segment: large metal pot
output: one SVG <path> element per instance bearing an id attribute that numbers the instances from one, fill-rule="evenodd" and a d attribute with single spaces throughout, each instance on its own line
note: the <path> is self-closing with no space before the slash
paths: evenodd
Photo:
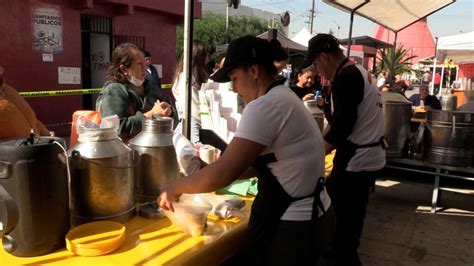
<path id="1" fill-rule="evenodd" d="M 384 136 L 389 146 L 386 152 L 386 157 L 404 157 L 406 150 L 406 146 L 410 133 L 410 128 L 411 118 L 412 114 L 411 103 L 399 102 L 392 102 L 388 101 L 383 103 L 384 132 Z"/>
<path id="2" fill-rule="evenodd" d="M 324 112 L 318 108 L 316 100 L 306 100 L 308 101 L 304 101 L 304 104 L 307 109 L 311 114 L 318 125 L 319 128 L 321 132 L 324 130 Z"/>
<path id="3" fill-rule="evenodd" d="M 427 160 L 433 163 L 465 167 L 470 166 L 474 166 L 474 112 L 452 111 L 428 110 L 427 117 L 428 132 L 427 139 L 425 144 L 428 150 L 428 155 Z"/>
<path id="4" fill-rule="evenodd" d="M 179 166 L 177 161 L 176 152 L 172 141 L 173 133 L 173 119 L 166 117 L 154 117 L 151 119 L 142 119 L 142 131 L 135 137 L 128 142 L 131 148 L 137 151 L 140 157 L 140 162 L 137 166 L 136 170 L 137 182 L 137 201 L 142 202 L 155 201 L 161 190 L 161 187 L 179 178 Z"/>
<path id="5" fill-rule="evenodd" d="M 71 216 L 73 224 L 80 224 L 86 222 L 100 220 L 113 220 L 121 222 L 125 222 L 132 218 L 135 214 L 135 184 L 133 167 L 136 163 L 134 159 L 133 151 L 117 137 L 117 132 L 115 128 L 109 128 L 105 129 L 99 129 L 89 130 L 79 135 L 78 143 L 73 147 L 69 151 L 72 163 L 72 176 L 71 180 L 72 198 L 72 205 Z"/>
<path id="6" fill-rule="evenodd" d="M 457 106 L 457 96 L 450 94 L 445 94 L 447 95 L 442 95 L 440 99 L 442 110 L 450 111 L 455 110 L 456 110 Z"/>

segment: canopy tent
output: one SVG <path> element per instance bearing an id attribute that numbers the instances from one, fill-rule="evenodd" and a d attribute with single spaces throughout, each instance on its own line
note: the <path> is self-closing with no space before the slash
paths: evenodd
<path id="1" fill-rule="evenodd" d="M 357 58 L 363 59 L 364 57 L 364 52 L 360 51 L 351 50 L 349 54 L 349 57 L 359 57 Z M 347 52 L 347 48 L 346 48 L 341 45 L 340 44 L 340 48 L 344 51 L 342 52 Z"/>
<path id="2" fill-rule="evenodd" d="M 290 54 L 293 53 L 306 53 L 307 49 L 307 47 L 293 41 L 281 33 L 277 31 L 273 31 L 269 30 L 257 36 L 258 38 L 267 39 L 271 40 L 269 39 L 275 38 L 281 43 L 282 47 L 287 48 L 288 48 Z M 276 34 L 277 35 L 272 36 L 272 34 Z"/>
<path id="3" fill-rule="evenodd" d="M 323 0 L 323 2 L 336 8 L 350 12 L 354 12 L 359 15 L 387 28 L 395 32 L 399 31 L 421 19 L 455 2 L 455 0 L 432 0 L 428 1 L 412 0 L 399 0 L 395 1 L 391 0 Z"/>
<path id="4" fill-rule="evenodd" d="M 313 36 L 306 27 L 303 27 L 291 40 L 306 47 L 308 46 L 308 42 Z"/>
<path id="5" fill-rule="evenodd" d="M 392 44 L 387 43 L 371 37 L 364 35 L 366 36 L 361 36 L 355 37 L 350 40 L 348 38 L 339 40 L 342 45 L 348 45 L 350 41 L 351 45 L 362 45 L 375 48 L 378 49 L 387 48 L 391 48 Z"/>
<path id="6" fill-rule="evenodd" d="M 459 64 L 474 63 L 474 31 L 452 35 L 447 36 L 439 37 L 437 47 L 438 53 L 442 54 L 444 59 L 450 59 L 454 61 L 454 63 Z"/>
<path id="7" fill-rule="evenodd" d="M 352 30 L 354 14 L 357 14 L 389 29 L 395 32 L 395 36 L 393 50 L 396 50 L 397 33 L 407 27 L 425 17 L 455 2 L 455 0 L 433 0 L 420 2 L 419 0 L 399 0 L 395 1 L 391 0 L 323 0 L 323 2 L 334 7 L 345 11 L 350 12 L 349 40 L 348 49 L 350 51 L 352 35 Z M 392 62 L 394 59 L 396 53 L 392 53 Z"/>

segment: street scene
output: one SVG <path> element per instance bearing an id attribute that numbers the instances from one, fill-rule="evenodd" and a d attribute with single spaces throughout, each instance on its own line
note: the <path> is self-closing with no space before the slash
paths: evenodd
<path id="1" fill-rule="evenodd" d="M 2 0 L 0 33 L 5 36 L 0 61 L 0 265 L 198 265 L 445 266 L 474 266 L 474 52 L 474 2 L 470 0 L 393 1 L 295 0 L 162 0 L 158 1 L 120 0 Z"/>

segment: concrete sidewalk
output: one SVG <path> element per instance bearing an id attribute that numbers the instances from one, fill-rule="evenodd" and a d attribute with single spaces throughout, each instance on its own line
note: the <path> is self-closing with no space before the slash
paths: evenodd
<path id="1" fill-rule="evenodd" d="M 391 178 L 377 181 L 376 191 L 371 193 L 359 253 L 364 266 L 380 265 L 387 266 L 423 265 L 474 266 L 474 189 L 468 187 L 465 191 L 471 194 L 462 194 L 443 191 L 442 196 L 442 201 L 437 204 L 442 207 L 436 214 L 430 213 L 433 185 L 418 183 L 401 183 Z"/>

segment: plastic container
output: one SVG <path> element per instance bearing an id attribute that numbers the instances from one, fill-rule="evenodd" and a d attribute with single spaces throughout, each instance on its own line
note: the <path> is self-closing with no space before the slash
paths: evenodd
<path id="1" fill-rule="evenodd" d="M 125 239 L 125 226 L 121 223 L 110 221 L 97 221 L 83 224 L 69 231 L 69 232 L 66 236 L 66 246 L 68 250 L 77 255 L 84 256 L 97 256 L 109 253 L 119 248 L 123 243 Z"/>
<path id="2" fill-rule="evenodd" d="M 173 224 L 177 226 L 181 229 L 186 233 L 192 236 L 198 236 L 203 235 L 206 224 L 208 213 L 212 210 L 212 205 L 206 202 L 198 202 L 194 200 L 192 195 L 187 195 L 183 194 L 178 202 L 173 203 L 174 211 L 175 212 L 163 210 L 161 211 L 170 219 Z"/>

